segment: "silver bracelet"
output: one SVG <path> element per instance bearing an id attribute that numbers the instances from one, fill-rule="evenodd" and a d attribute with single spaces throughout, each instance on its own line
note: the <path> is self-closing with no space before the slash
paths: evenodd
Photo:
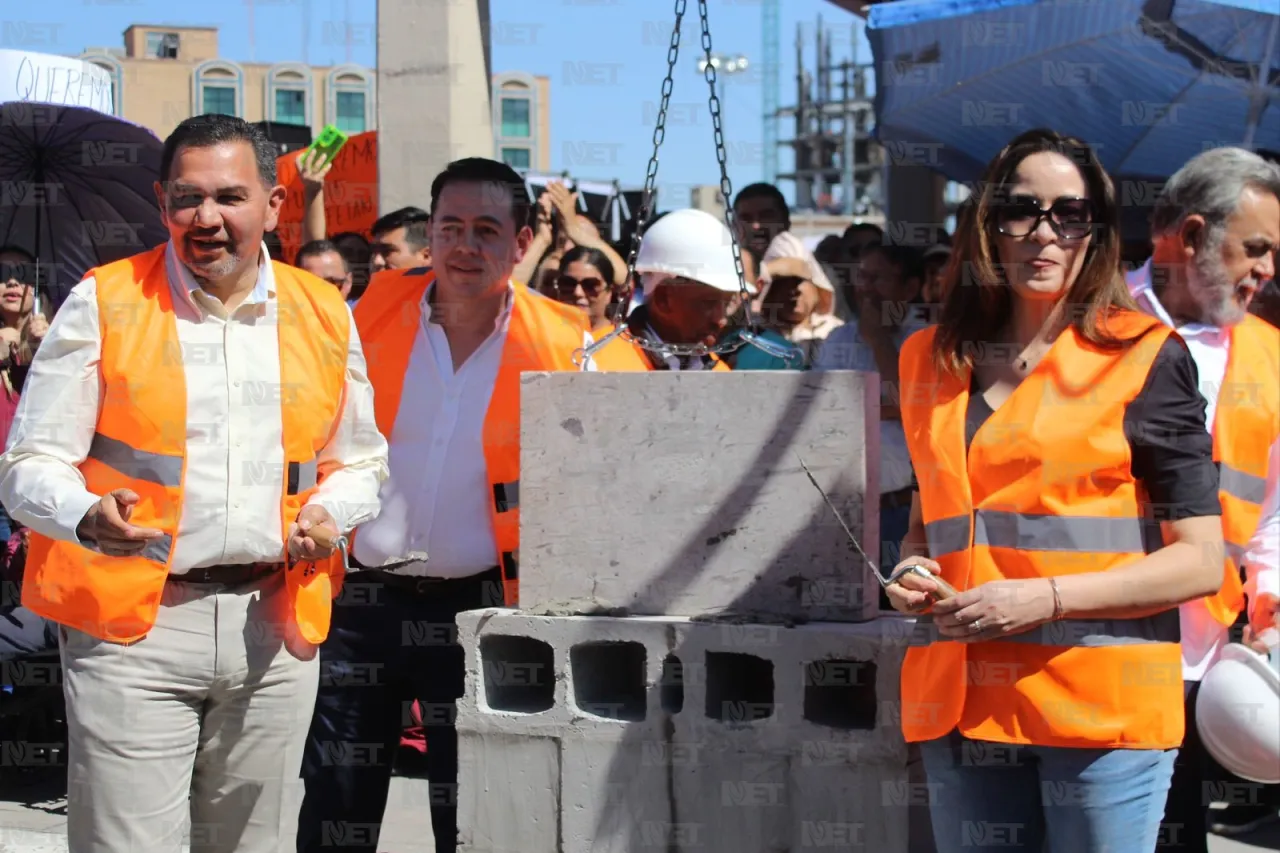
<path id="1" fill-rule="evenodd" d="M 1054 606 L 1052 620 L 1055 621 L 1062 619 L 1064 612 L 1057 580 L 1057 577 L 1049 579 L 1053 595 L 1053 600 Z"/>

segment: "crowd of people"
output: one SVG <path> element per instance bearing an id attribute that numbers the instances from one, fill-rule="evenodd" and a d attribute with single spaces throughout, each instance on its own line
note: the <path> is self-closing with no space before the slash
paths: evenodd
<path id="1" fill-rule="evenodd" d="M 1153 213 L 1151 260 L 1125 271 L 1114 185 L 1086 143 L 1045 130 L 1018 135 L 994 159 L 955 227 L 926 246 L 897 245 L 876 225 L 858 224 L 807 249 L 776 186 L 753 183 L 732 198 L 737 241 L 721 219 L 696 209 L 670 210 L 646 226 L 634 269 L 578 209 L 574 192 L 554 182 L 534 200 L 512 168 L 482 157 L 455 161 L 433 179 L 428 207 L 386 213 L 369 235 L 325 235 L 322 169 L 303 161 L 307 241 L 288 263 L 267 247 L 284 199 L 270 143 L 242 120 L 213 114 L 183 121 L 165 142 L 160 194 L 169 243 L 89 272 L 49 321 L 33 307 L 33 260 L 21 246 L 0 249 L 7 445 L 0 462 L 0 500 L 14 529 L 20 600 L 6 600 L 5 659 L 60 647 L 68 729 L 68 834 L 72 852 L 177 851 L 189 816 L 192 851 L 375 851 L 398 746 L 411 724 L 423 732 L 435 851 L 457 850 L 457 740 L 453 715 L 466 678 L 454 620 L 463 610 L 519 605 L 520 375 L 523 371 L 858 370 L 880 375 L 880 537 L 884 572 L 918 564 L 960 592 L 949 598 L 928 578 L 904 574 L 883 596 L 884 606 L 924 617 L 901 674 L 902 722 L 914 778 L 931 782 L 931 849 L 968 850 L 972 822 L 1023 827 L 1019 849 L 1089 851 L 1207 850 L 1206 782 L 1230 778 L 1193 735 L 1198 685 L 1235 630 L 1262 651 L 1280 610 L 1280 331 L 1272 293 L 1280 232 L 1280 167 L 1242 149 L 1216 148 L 1195 158 L 1168 181 Z M 287 790 L 300 775 L 305 791 L 295 837 L 285 838 Z M 1237 827 L 1280 815 L 1273 788 L 1261 792 Z M 742 345 L 719 354 L 681 355 L 661 345 L 718 345 L 736 335 Z"/>

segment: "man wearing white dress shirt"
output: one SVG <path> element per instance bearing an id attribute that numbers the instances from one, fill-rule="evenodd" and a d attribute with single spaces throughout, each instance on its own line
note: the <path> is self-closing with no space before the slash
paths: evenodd
<path id="1" fill-rule="evenodd" d="M 297 849 L 302 853 L 375 853 L 389 790 L 394 751 L 414 700 L 421 706 L 435 853 L 452 853 L 457 847 L 455 703 L 465 687 L 463 652 L 455 639 L 458 612 L 517 603 L 519 577 L 520 391 L 523 371 L 576 371 L 573 354 L 590 342 L 586 313 L 511 282 L 512 272 L 532 241 L 531 208 L 523 180 L 507 165 L 481 157 L 452 162 L 432 183 L 430 233 L 434 269 L 391 270 L 374 275 L 354 314 L 368 353 L 377 424 L 390 441 L 390 475 L 382 491 L 380 518 L 356 531 L 352 547 L 353 569 L 335 606 L 333 631 L 321 651 L 322 677 L 303 768 L 306 791 L 299 819 Z"/>
<path id="2" fill-rule="evenodd" d="M 270 261 L 262 235 L 276 224 L 285 189 L 275 184 L 275 148 L 241 119 L 211 114 L 186 120 L 166 139 L 156 191 L 171 238 L 166 245 L 94 270 L 71 291 L 34 361 L 0 468 L 0 497 L 14 518 L 33 529 L 22 598 L 26 606 L 59 624 L 69 731 L 68 845 L 75 853 L 178 853 L 190 818 L 191 849 L 209 853 L 274 853 L 282 847 L 288 788 L 295 786 L 318 679 L 317 646 L 328 630 L 330 601 L 341 570 L 328 544 L 306 535 L 320 525 L 343 532 L 378 515 L 377 489 L 386 475 L 386 444 L 374 425 L 372 393 L 353 320 L 338 291 L 313 275 Z"/>
<path id="3" fill-rule="evenodd" d="M 1219 463 L 1225 537 L 1229 556 L 1220 593 L 1180 607 L 1183 675 L 1187 688 L 1187 735 L 1175 766 L 1159 850 L 1207 851 L 1205 784 L 1223 781 L 1226 773 L 1205 751 L 1195 726 L 1195 703 L 1200 680 L 1219 657 L 1230 628 L 1242 611 L 1247 612 L 1251 636 L 1275 623 L 1280 590 L 1280 331 L 1247 313 L 1251 299 L 1275 273 L 1274 256 L 1280 245 L 1280 169 L 1250 152 L 1227 147 L 1208 150 L 1189 161 L 1165 185 L 1152 213 L 1153 258 L 1129 275 L 1128 283 L 1139 308 L 1178 330 L 1196 362 L 1202 395 L 1207 403 L 1206 422 L 1214 438 L 1214 457 Z M 1251 804 L 1260 817 L 1277 815 L 1277 803 L 1266 804 L 1255 784 Z"/>

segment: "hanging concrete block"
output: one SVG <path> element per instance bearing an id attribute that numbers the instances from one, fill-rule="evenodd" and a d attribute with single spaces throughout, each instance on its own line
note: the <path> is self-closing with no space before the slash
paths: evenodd
<path id="1" fill-rule="evenodd" d="M 522 389 L 520 604 L 523 609 L 554 614 L 612 613 L 695 616 L 730 613 L 750 618 L 860 621 L 875 618 L 877 583 L 797 461 L 799 452 L 869 556 L 879 557 L 879 382 L 874 374 L 851 372 L 743 372 L 564 373 L 524 375 Z"/>

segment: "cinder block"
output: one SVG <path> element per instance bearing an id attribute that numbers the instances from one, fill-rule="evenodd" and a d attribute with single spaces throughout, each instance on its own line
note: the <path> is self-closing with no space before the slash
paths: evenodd
<path id="1" fill-rule="evenodd" d="M 460 775 L 469 781 L 458 790 L 459 813 L 488 815 L 486 820 L 469 822 L 459 835 L 463 848 L 490 853 L 527 853 L 531 851 L 553 851 L 558 849 L 560 786 L 560 743 L 550 738 L 507 736 L 492 732 L 483 737 L 463 736 L 466 746 L 460 753 Z M 488 807 L 495 797 L 509 804 L 512 797 L 519 797 L 520 809 L 501 814 Z"/>
<path id="2" fill-rule="evenodd" d="M 741 373 L 684 372 L 527 374 L 522 378 L 521 566 L 521 608 L 548 614 L 700 615 L 734 613 L 750 618 L 826 621 L 864 621 L 875 617 L 878 602 L 875 579 L 798 463 L 798 450 L 868 555 L 879 560 L 879 384 L 877 375 L 850 371 L 820 372 L 745 371 Z"/>
<path id="3" fill-rule="evenodd" d="M 870 623 L 812 623 L 795 627 L 717 623 L 678 617 L 552 617 L 504 609 L 459 614 L 459 638 L 467 654 L 468 686 L 459 704 L 460 767 L 459 820 L 468 853 L 500 853 L 522 838 L 539 838 L 539 853 L 630 853 L 647 849 L 715 853 L 824 847 L 843 850 L 905 851 L 910 800 L 904 745 L 896 711 L 901 660 L 913 620 L 887 616 Z M 526 813 L 538 827 L 525 835 L 494 826 Z M 555 814 L 555 844 L 543 832 Z"/>

